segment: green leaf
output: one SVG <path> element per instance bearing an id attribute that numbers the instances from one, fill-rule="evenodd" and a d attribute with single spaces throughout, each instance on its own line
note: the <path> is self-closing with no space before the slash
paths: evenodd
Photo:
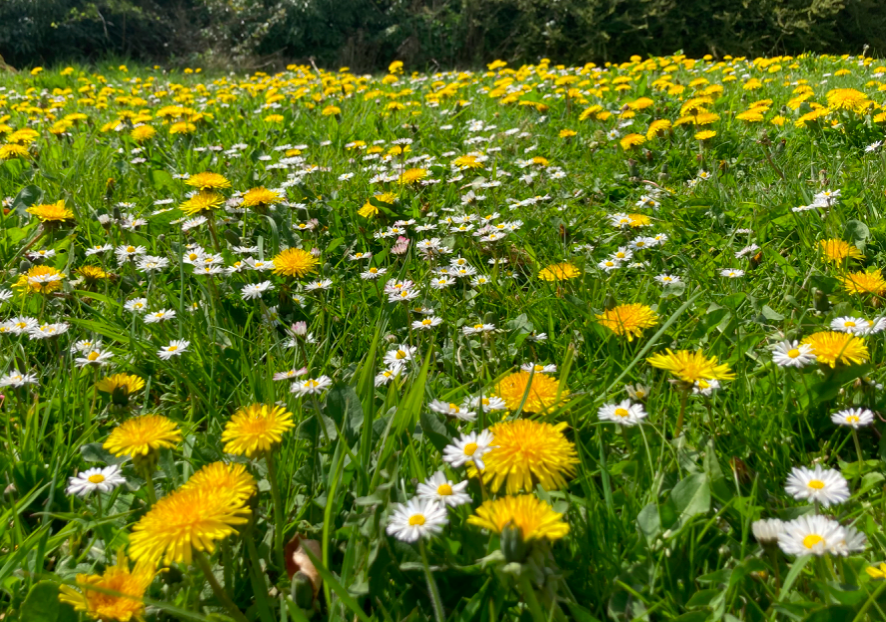
<path id="1" fill-rule="evenodd" d="M 844 605 L 829 605 L 829 606 L 816 610 L 804 619 L 804 622 L 852 622 L 855 618 L 855 608 Z"/>
<path id="2" fill-rule="evenodd" d="M 678 520 L 679 526 L 685 525 L 695 515 L 706 513 L 710 510 L 711 498 L 709 483 L 705 473 L 696 473 L 679 482 L 671 492 L 670 501 L 674 506 L 679 515 Z"/>
<path id="3" fill-rule="evenodd" d="M 57 584 L 46 581 L 42 581 L 35 584 L 31 589 L 22 605 L 20 618 L 21 622 L 57 622 L 61 606 L 58 598 L 59 590 Z"/>
<path id="4" fill-rule="evenodd" d="M 775 321 L 780 321 L 785 319 L 786 317 L 777 312 L 767 305 L 763 305 L 761 312 L 764 318 Z"/>

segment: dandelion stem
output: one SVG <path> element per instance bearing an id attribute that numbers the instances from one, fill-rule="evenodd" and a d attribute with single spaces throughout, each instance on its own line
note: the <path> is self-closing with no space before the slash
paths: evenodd
<path id="1" fill-rule="evenodd" d="M 271 452 L 266 453 L 266 461 L 268 468 L 268 479 L 270 484 L 274 508 L 275 529 L 274 532 L 274 552 L 278 568 L 282 571 L 285 567 L 283 555 L 284 510 L 279 488 L 275 461 Z"/>
<path id="2" fill-rule="evenodd" d="M 155 505 L 157 501 L 154 483 L 152 473 L 150 468 L 145 470 L 145 476 L 146 484 L 145 486 L 149 504 L 151 506 Z"/>
<path id="3" fill-rule="evenodd" d="M 689 391 L 688 387 L 682 391 L 680 410 L 677 421 L 675 426 L 674 437 L 675 439 L 679 437 L 681 433 L 684 421 L 685 409 Z"/>
<path id="4" fill-rule="evenodd" d="M 852 435 L 858 458 L 858 477 L 861 478 L 864 465 L 864 460 L 857 431 L 855 428 L 852 428 Z"/>
<path id="5" fill-rule="evenodd" d="M 208 560 L 203 552 L 195 548 L 193 550 L 193 557 L 217 598 L 229 611 L 232 617 L 238 622 L 250 622 L 231 599 L 221 586 L 213 573 Z"/>
<path id="6" fill-rule="evenodd" d="M 531 584 L 527 570 L 523 568 L 520 573 L 519 582 L 522 594 L 528 606 L 534 622 L 546 622 L 546 619 L 536 596 L 534 589 Z"/>
<path id="7" fill-rule="evenodd" d="M 438 587 L 431 572 L 425 548 L 424 541 L 419 539 L 419 548 L 426 579 L 431 598 L 435 616 L 436 622 L 445 622 L 445 617 Z"/>

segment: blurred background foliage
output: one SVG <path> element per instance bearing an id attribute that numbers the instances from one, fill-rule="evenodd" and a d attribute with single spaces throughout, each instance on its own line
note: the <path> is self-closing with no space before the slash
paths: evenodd
<path id="1" fill-rule="evenodd" d="M 691 56 L 796 54 L 805 51 L 860 54 L 867 44 L 872 54 L 886 54 L 886 3 L 882 0 L 0 0 L 0 53 L 11 66 L 21 67 L 114 57 L 175 65 L 249 69 L 278 68 L 288 62 L 312 59 L 319 65 L 336 68 L 345 65 L 358 72 L 379 69 L 398 58 L 414 69 L 477 65 L 497 57 L 515 63 L 547 57 L 563 63 L 622 61 L 633 55 L 668 54 L 680 50 Z"/>

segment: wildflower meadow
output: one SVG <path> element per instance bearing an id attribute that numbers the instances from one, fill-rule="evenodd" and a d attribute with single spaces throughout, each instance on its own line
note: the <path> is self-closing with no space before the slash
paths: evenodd
<path id="1" fill-rule="evenodd" d="M 110 64 L 0 73 L 0 620 L 30 622 L 300 621 L 858 621 L 886 620 L 886 394 L 884 388 L 886 265 L 886 60 L 810 55 L 768 58 L 633 57 L 623 64 L 563 66 L 548 60 L 517 67 L 498 60 L 474 71 L 421 72 L 396 62 L 378 76 L 292 64 L 283 72 L 239 74 Z"/>

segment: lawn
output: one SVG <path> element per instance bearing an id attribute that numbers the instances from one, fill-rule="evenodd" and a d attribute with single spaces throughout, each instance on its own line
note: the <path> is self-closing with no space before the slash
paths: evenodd
<path id="1" fill-rule="evenodd" d="M 886 241 L 885 60 L 847 56 L 698 59 L 675 55 L 601 67 L 492 63 L 478 70 L 423 73 L 397 63 L 375 77 L 294 64 L 282 73 L 242 75 L 132 66 L 58 67 L 0 75 L 0 428 L 0 486 L 0 619 L 26 622 L 395 620 L 836 621 L 886 620 L 883 385 Z"/>

